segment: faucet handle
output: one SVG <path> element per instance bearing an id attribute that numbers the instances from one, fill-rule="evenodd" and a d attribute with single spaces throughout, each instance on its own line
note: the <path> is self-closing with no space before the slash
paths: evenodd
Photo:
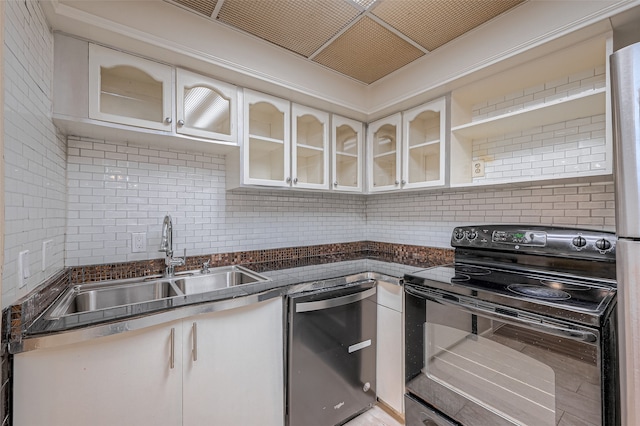
<path id="1" fill-rule="evenodd" d="M 201 272 L 202 274 L 206 274 L 209 273 L 209 268 L 211 259 L 210 261 L 210 259 L 204 262 L 203 261 Z"/>

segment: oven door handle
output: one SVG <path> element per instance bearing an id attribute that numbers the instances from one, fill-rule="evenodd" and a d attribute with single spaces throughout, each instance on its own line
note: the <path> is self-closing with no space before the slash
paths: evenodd
<path id="1" fill-rule="evenodd" d="M 458 307 L 472 313 L 477 313 L 487 317 L 518 325 L 522 325 L 529 328 L 541 331 L 546 333 L 592 344 L 598 342 L 598 336 L 592 332 L 564 327 L 547 319 L 520 311 L 502 307 L 486 302 L 482 302 L 489 306 L 495 307 L 494 310 L 486 309 L 460 301 L 457 296 L 445 297 L 441 294 L 428 294 L 420 291 L 412 287 L 405 286 L 405 291 L 411 295 L 432 301 L 440 304 Z M 506 313 L 501 313 L 499 310 Z"/>

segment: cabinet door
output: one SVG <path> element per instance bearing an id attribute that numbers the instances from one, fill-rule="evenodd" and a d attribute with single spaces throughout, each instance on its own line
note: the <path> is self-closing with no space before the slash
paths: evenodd
<path id="1" fill-rule="evenodd" d="M 177 69 L 176 74 L 176 117 L 177 121 L 176 126 L 177 133 L 193 136 L 237 143 L 237 133 L 236 129 L 237 123 L 237 90 L 236 86 L 181 69 Z"/>
<path id="2" fill-rule="evenodd" d="M 172 113 L 173 69 L 165 65 L 92 44 L 89 44 L 89 118 L 140 127 L 166 131 L 171 131 Z"/>
<path id="3" fill-rule="evenodd" d="M 204 315 L 183 322 L 184 338 L 184 426 L 218 425 L 237 426 L 251 425 L 280 426 L 284 425 L 283 320 L 283 303 L 281 297 L 243 307 Z"/>
<path id="4" fill-rule="evenodd" d="M 291 156 L 292 164 L 292 187 L 318 189 L 329 189 L 329 134 L 328 130 L 329 120 L 328 113 L 320 111 L 293 103 L 292 108 L 292 152 Z"/>
<path id="5" fill-rule="evenodd" d="M 290 168 L 290 105 L 288 101 L 248 90 L 244 90 L 244 128 L 243 159 L 243 179 L 245 184 L 254 185 L 277 186 L 290 186 L 291 181 Z"/>
<path id="6" fill-rule="evenodd" d="M 402 113 L 404 126 L 403 137 L 403 159 L 402 186 L 406 189 L 445 185 L 445 129 L 445 99 L 443 98 Z"/>
<path id="7" fill-rule="evenodd" d="M 149 425 L 178 426 L 182 424 L 182 352 L 178 346 L 181 341 L 181 322 L 99 338 L 78 344 L 17 354 L 14 358 L 14 404 L 13 409 L 14 425 L 78 426 Z M 172 369 L 171 357 L 172 351 L 174 356 Z"/>
<path id="8" fill-rule="evenodd" d="M 333 189 L 337 191 L 362 192 L 362 165 L 363 151 L 362 147 L 363 133 L 363 127 L 361 122 L 334 115 L 332 117 L 332 175 Z"/>
<path id="9" fill-rule="evenodd" d="M 370 192 L 384 191 L 400 189 L 401 144 L 401 114 L 398 113 L 388 117 L 374 122 L 369 125 L 368 136 L 370 159 L 368 163 L 368 187 Z"/>

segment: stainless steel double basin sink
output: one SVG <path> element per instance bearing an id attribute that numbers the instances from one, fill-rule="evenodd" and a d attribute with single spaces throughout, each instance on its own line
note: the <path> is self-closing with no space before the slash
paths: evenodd
<path id="1" fill-rule="evenodd" d="M 131 279 L 76 285 L 60 297 L 48 311 L 45 315 L 50 319 L 58 318 L 70 315 L 101 310 L 171 298 L 211 292 L 240 285 L 268 281 L 268 278 L 240 266 L 227 266 L 229 267 L 212 268 L 206 273 L 195 271 L 179 273 L 172 277 L 150 277 L 142 279 Z"/>

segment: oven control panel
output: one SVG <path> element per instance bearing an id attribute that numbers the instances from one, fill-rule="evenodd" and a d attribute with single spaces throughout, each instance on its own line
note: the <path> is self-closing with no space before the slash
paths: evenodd
<path id="1" fill-rule="evenodd" d="M 466 226 L 454 228 L 451 239 L 451 245 L 456 248 L 483 249 L 547 255 L 566 256 L 604 260 L 615 260 L 615 249 L 616 239 L 615 234 L 603 231 L 561 227 L 526 226 L 520 225 L 481 225 L 477 226 Z"/>
<path id="2" fill-rule="evenodd" d="M 497 243 L 543 247 L 546 245 L 547 237 L 547 233 L 541 231 L 519 230 L 509 231 L 497 230 L 492 232 L 492 242 Z"/>

